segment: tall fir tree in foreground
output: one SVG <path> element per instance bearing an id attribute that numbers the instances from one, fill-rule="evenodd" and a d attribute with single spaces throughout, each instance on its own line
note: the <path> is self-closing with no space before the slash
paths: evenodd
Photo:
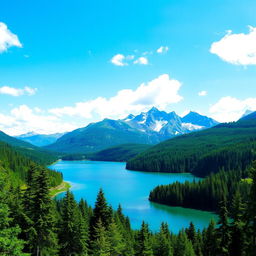
<path id="1" fill-rule="evenodd" d="M 3 171 L 0 167 L 0 255 L 5 256 L 24 256 L 28 254 L 23 253 L 23 250 L 25 242 L 22 240 L 18 238 L 21 231 L 21 230 L 17 225 L 13 226 L 11 225 L 12 221 L 10 217 L 10 213 L 8 205 L 6 204 L 7 198 L 5 186 L 7 180 L 4 174 L 4 169 Z"/>
<path id="2" fill-rule="evenodd" d="M 37 256 L 52 255 L 56 255 L 58 249 L 58 245 L 56 232 L 55 227 L 56 222 L 55 219 L 55 214 L 53 204 L 49 194 L 49 183 L 48 174 L 45 168 L 35 168 L 35 166 L 31 166 L 28 177 L 30 179 L 27 186 L 27 190 L 24 197 L 24 208 L 26 216 L 28 220 L 28 233 L 30 233 L 28 238 L 29 250 L 32 254 Z"/>
<path id="3" fill-rule="evenodd" d="M 229 251 L 229 247 L 231 240 L 230 228 L 229 225 L 228 220 L 228 216 L 227 203 L 225 197 L 222 202 L 221 200 L 220 206 L 219 219 L 219 223 L 218 221 L 219 226 L 217 230 L 218 250 L 218 254 L 222 256 L 228 256 L 230 255 Z"/>
<path id="4" fill-rule="evenodd" d="M 87 255 L 88 251 L 88 227 L 76 202 L 72 193 L 67 191 L 65 196 L 63 200 L 63 204 L 61 214 L 61 229 L 59 237 L 60 237 L 60 245 L 61 243 L 60 254 L 63 255 Z"/>

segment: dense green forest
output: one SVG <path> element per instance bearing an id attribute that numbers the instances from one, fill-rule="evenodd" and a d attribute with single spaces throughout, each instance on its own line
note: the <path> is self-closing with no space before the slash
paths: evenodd
<path id="1" fill-rule="evenodd" d="M 214 256 L 244 256 L 255 256 L 256 239 L 256 164 L 251 170 L 252 183 L 245 201 L 238 191 L 233 195 L 230 211 L 228 210 L 225 199 L 220 203 L 219 220 L 217 227 L 212 221 L 203 231 L 196 230 L 193 224 L 176 234 L 170 232 L 167 224 L 163 223 L 160 228 L 159 232 L 152 233 L 147 223 L 142 223 L 140 230 L 132 230 L 128 218 L 123 215 L 121 207 L 114 211 L 107 203 L 102 190 L 99 191 L 94 208 L 89 207 L 85 201 L 76 202 L 72 193 L 68 191 L 63 199 L 58 201 L 51 200 L 49 194 L 49 173 L 32 164 L 28 172 L 26 190 L 22 191 L 17 187 L 13 187 L 4 168 L 0 173 L 0 254 L 5 256 L 9 255 L 16 256 L 34 255 L 38 256 L 65 255 L 120 256 Z"/>
<path id="2" fill-rule="evenodd" d="M 74 154 L 66 155 L 62 157 L 62 160 L 82 160 L 86 159 L 96 161 L 108 161 L 121 162 L 125 162 L 134 157 L 140 153 L 150 148 L 151 147 L 150 145 L 142 144 L 121 144 L 123 145 L 119 145 L 105 149 L 95 153 L 87 154 Z"/>
<path id="3" fill-rule="evenodd" d="M 1 131 L 0 132 L 0 141 L 8 144 L 18 152 L 23 155 L 40 164 L 44 165 L 48 165 L 57 160 L 58 159 L 58 155 L 56 153 L 50 152 L 35 146 L 27 142 L 17 139 L 6 134 Z"/>
<path id="4" fill-rule="evenodd" d="M 212 173 L 216 173 L 222 170 L 228 171 L 236 169 L 239 170 L 244 170 L 251 162 L 251 161 L 256 159 L 256 119 L 252 120 L 242 120 L 236 123 L 226 124 L 222 124 L 210 129 L 192 133 L 174 138 L 159 144 L 140 154 L 127 162 L 127 169 L 134 170 L 164 172 L 190 172 L 198 176 L 204 177 Z"/>
<path id="5" fill-rule="evenodd" d="M 178 182 L 168 185 L 160 185 L 153 189 L 150 193 L 149 200 L 155 202 L 172 206 L 179 206 L 198 209 L 205 210 L 213 211 L 217 211 L 219 203 L 225 196 L 229 208 L 231 205 L 232 197 L 237 190 L 245 201 L 250 187 L 250 185 L 246 179 L 249 175 L 249 171 L 238 171 L 234 170 L 226 172 L 222 171 L 216 174 L 212 174 L 204 179 L 197 182 L 188 182 L 182 183 Z"/>
<path id="6" fill-rule="evenodd" d="M 29 167 L 33 164 L 41 168 L 46 170 L 50 178 L 50 186 L 53 187 L 59 185 L 62 181 L 62 174 L 59 172 L 53 171 L 41 166 L 37 163 L 36 163 L 29 158 L 23 155 L 18 151 L 16 151 L 16 149 L 5 143 L 0 141 L 0 167 L 5 169 L 8 173 L 9 179 L 13 180 L 12 181 L 12 184 L 20 184 L 18 185 L 25 184 L 25 183 L 28 173 Z M 41 161 L 39 162 L 49 161 L 48 157 L 47 160 L 41 159 Z"/>

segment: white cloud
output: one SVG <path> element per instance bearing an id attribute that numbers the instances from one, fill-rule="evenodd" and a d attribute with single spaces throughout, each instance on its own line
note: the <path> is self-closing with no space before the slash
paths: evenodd
<path id="1" fill-rule="evenodd" d="M 256 27 L 249 26 L 249 33 L 247 34 L 242 33 L 238 34 L 234 34 L 230 29 L 227 33 L 220 41 L 215 42 L 211 45 L 210 52 L 217 55 L 223 60 L 232 64 L 239 65 L 256 65 Z"/>
<path id="2" fill-rule="evenodd" d="M 169 48 L 168 46 L 161 46 L 155 51 L 160 54 L 168 52 Z"/>
<path id="3" fill-rule="evenodd" d="M 249 110 L 256 111 L 256 98 L 249 98 L 242 100 L 232 97 L 228 96 L 220 99 L 218 102 L 211 106 L 209 112 L 210 112 L 212 117 L 218 121 L 221 122 L 226 122 L 235 121 L 239 119 L 245 112 L 247 110 Z"/>
<path id="4" fill-rule="evenodd" d="M 23 89 L 10 87 L 8 86 L 2 86 L 4 87 L 0 87 L 0 94 L 4 94 L 17 97 L 17 96 L 28 95 L 30 96 L 35 94 L 37 90 L 36 88 L 31 88 L 27 86 L 26 85 Z"/>
<path id="5" fill-rule="evenodd" d="M 13 34 L 8 28 L 6 24 L 2 22 L 0 22 L 0 53 L 1 53 L 8 50 L 7 49 L 13 46 L 20 47 L 22 47 L 22 45 L 19 40 L 17 36 L 18 35 Z"/>
<path id="6" fill-rule="evenodd" d="M 26 105 L 21 105 L 12 109 L 8 114 L 0 113 L 0 129 L 10 135 L 16 135 L 26 133 L 32 131 L 37 133 L 48 134 L 60 132 L 70 131 L 84 126 L 90 122 L 100 120 L 103 118 L 122 118 L 131 113 L 137 114 L 143 111 L 148 111 L 153 105 L 163 110 L 169 106 L 182 100 L 182 98 L 179 94 L 179 90 L 182 84 L 177 80 L 171 79 L 168 74 L 164 74 L 147 83 L 143 83 L 134 90 L 128 89 L 120 90 L 113 97 L 109 98 L 99 97 L 90 101 L 80 102 L 77 103 L 73 106 L 69 106 L 47 110 L 36 107 L 32 108 Z"/>
<path id="7" fill-rule="evenodd" d="M 147 58 L 145 57 L 139 57 L 138 59 L 134 61 L 134 64 L 147 65 L 149 64 L 149 62 Z"/>
<path id="8" fill-rule="evenodd" d="M 50 113 L 55 115 L 59 117 L 64 116 L 77 116 L 85 118 L 91 118 L 96 115 L 100 118 L 123 118 L 128 114 L 132 113 L 136 114 L 142 111 L 145 111 L 153 106 L 157 107 L 161 109 L 165 109 L 168 105 L 179 102 L 183 98 L 178 94 L 181 84 L 178 80 L 171 79 L 168 74 L 163 74 L 157 78 L 147 83 L 142 84 L 134 90 L 126 89 L 118 91 L 116 95 L 110 98 L 99 97 L 95 99 L 89 101 L 81 102 L 76 103 L 74 106 L 68 106 L 60 108 L 56 108 L 49 110 Z"/>
<path id="9" fill-rule="evenodd" d="M 126 63 L 124 63 L 125 57 L 125 56 L 121 54 L 116 54 L 116 55 L 112 57 L 111 62 L 113 64 L 117 66 L 124 66 L 128 64 Z"/>
<path id="10" fill-rule="evenodd" d="M 20 105 L 19 107 L 12 109 L 9 115 L 1 114 L 0 112 L 0 129 L 8 134 L 12 135 L 16 135 L 23 134 L 28 132 L 33 131 L 37 133 L 48 134 L 60 132 L 70 131 L 78 127 L 69 122 L 65 122 L 57 117 L 53 115 L 45 115 L 38 112 L 39 108 L 32 109 L 25 105 Z"/>
<path id="11" fill-rule="evenodd" d="M 207 91 L 203 90 L 203 91 L 198 92 L 198 96 L 206 96 L 207 95 Z"/>

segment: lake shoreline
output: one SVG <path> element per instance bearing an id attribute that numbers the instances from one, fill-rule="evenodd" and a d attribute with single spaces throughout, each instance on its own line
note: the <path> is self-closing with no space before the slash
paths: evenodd
<path id="1" fill-rule="evenodd" d="M 64 181 L 59 185 L 50 189 L 50 194 L 51 198 L 55 198 L 58 194 L 65 192 L 71 188 L 72 187 L 70 183 L 66 181 Z"/>

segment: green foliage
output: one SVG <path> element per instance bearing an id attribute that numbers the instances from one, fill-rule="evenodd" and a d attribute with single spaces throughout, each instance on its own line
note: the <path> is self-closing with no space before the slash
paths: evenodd
<path id="1" fill-rule="evenodd" d="M 127 162 L 127 169 L 134 170 L 164 172 L 190 172 L 198 176 L 204 177 L 212 173 L 216 173 L 222 170 L 226 171 L 233 170 L 244 170 L 250 165 L 252 161 L 256 159 L 256 121 L 253 121 L 253 125 L 247 126 L 240 122 L 233 125 L 230 124 L 225 126 L 220 125 L 216 127 L 202 131 L 192 133 L 174 138 L 161 143 L 138 155 Z"/>
<path id="2" fill-rule="evenodd" d="M 0 131 L 0 142 L 1 142 L 5 143 L 12 147 L 15 151 L 28 158 L 42 165 L 48 165 L 57 160 L 58 158 L 57 154 L 50 152 L 35 146 L 31 144 L 15 138 L 8 135 Z"/>
<path id="3" fill-rule="evenodd" d="M 16 184 L 16 185 L 25 183 L 26 179 L 27 179 L 28 171 L 31 165 L 35 165 L 39 167 L 39 164 L 32 161 L 30 158 L 23 155 L 7 144 L 0 141 L 0 166 L 9 171 L 10 178 L 12 179 L 12 184 Z M 44 168 L 41 168 L 45 170 L 46 170 L 50 179 L 50 185 L 51 187 L 59 185 L 62 181 L 62 173 L 58 172 Z"/>
<path id="4" fill-rule="evenodd" d="M 46 169 L 41 169 L 35 166 L 32 166 L 29 172 L 28 180 L 27 185 L 27 189 L 24 195 L 24 210 L 26 217 L 29 221 L 28 222 L 28 228 L 30 234 L 28 238 L 29 244 L 29 250 L 32 254 L 41 255 L 56 255 L 57 247 L 57 236 L 54 230 L 55 230 L 56 219 L 55 218 L 53 203 L 50 197 L 49 192 L 49 180 Z"/>
<path id="5" fill-rule="evenodd" d="M 10 217 L 10 210 L 6 202 L 8 201 L 7 198 L 6 184 L 8 181 L 7 182 L 6 172 L 5 174 L 3 170 L 1 170 L 0 175 L 0 255 L 5 256 L 23 256 L 28 255 L 22 252 L 24 247 L 25 241 L 19 239 L 19 235 L 21 231 L 19 227 L 16 225 L 12 225 L 12 220 Z"/>
<path id="6" fill-rule="evenodd" d="M 89 159 L 91 160 L 106 161 L 125 162 L 130 159 L 134 157 L 140 153 L 150 148 L 151 147 L 150 145 L 142 144 L 122 144 L 124 145 L 120 145 L 109 148 L 106 149 L 95 153 L 88 156 Z"/>
<path id="7" fill-rule="evenodd" d="M 243 182 L 240 180 L 248 175 L 248 171 L 220 171 L 219 173 L 213 174 L 202 180 L 198 182 L 188 182 L 182 183 L 178 182 L 168 185 L 160 185 L 153 189 L 150 193 L 149 200 L 159 203 L 166 204 L 172 206 L 180 206 L 198 209 L 215 211 L 218 209 L 218 205 L 223 196 L 231 201 L 231 195 L 238 190 L 244 198 L 248 195 L 250 187 L 248 183 Z"/>

